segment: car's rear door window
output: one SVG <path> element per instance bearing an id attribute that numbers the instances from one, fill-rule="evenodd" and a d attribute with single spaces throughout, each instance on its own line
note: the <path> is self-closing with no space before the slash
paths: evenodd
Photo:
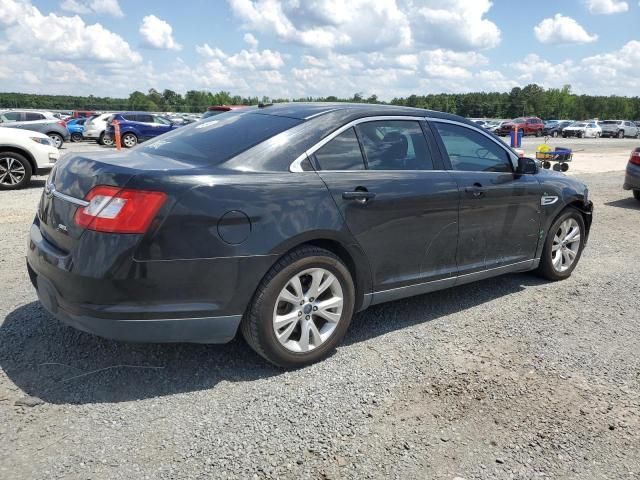
<path id="1" fill-rule="evenodd" d="M 330 170 L 334 171 L 351 170 L 364 170 L 364 162 L 358 139 L 353 128 L 349 128 L 334 138 L 315 152 L 315 156 L 316 162 L 321 170 Z"/>
<path id="2" fill-rule="evenodd" d="M 44 115 L 40 114 L 41 113 L 28 112 L 27 111 L 25 120 L 28 121 L 34 121 L 41 120 L 45 119 Z"/>
<path id="3" fill-rule="evenodd" d="M 433 170 L 433 163 L 422 128 L 418 121 L 390 120 L 363 122 L 356 127 L 364 152 L 368 169 L 373 170 Z"/>
<path id="4" fill-rule="evenodd" d="M 472 129 L 458 125 L 440 122 L 433 122 L 439 134 L 448 155 L 452 168 L 459 171 L 490 172 L 498 172 L 511 173 L 513 169 L 510 157 L 507 151 L 485 135 Z"/>

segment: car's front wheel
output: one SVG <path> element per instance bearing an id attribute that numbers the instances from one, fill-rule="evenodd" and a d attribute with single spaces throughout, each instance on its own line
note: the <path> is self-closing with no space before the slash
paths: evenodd
<path id="1" fill-rule="evenodd" d="M 0 152 L 0 190 L 9 190 L 22 188 L 28 184 L 32 175 L 32 170 L 31 165 L 27 159 L 22 155 L 12 152 Z"/>
<path id="2" fill-rule="evenodd" d="M 555 221 L 548 232 L 545 241 L 538 271 L 543 277 L 554 281 L 566 279 L 571 275 L 579 260 L 584 247 L 585 235 L 585 224 L 582 214 L 577 210 L 570 207 L 565 210 Z"/>
<path id="3" fill-rule="evenodd" d="M 137 145 L 138 141 L 138 137 L 134 134 L 129 132 L 125 133 L 122 137 L 122 144 L 127 148 L 131 148 Z"/>
<path id="4" fill-rule="evenodd" d="M 56 133 L 49 133 L 48 135 L 52 142 L 55 147 L 59 149 L 61 148 L 64 142 L 64 140 L 62 136 Z"/>
<path id="5" fill-rule="evenodd" d="M 82 141 L 83 137 L 81 133 L 73 133 L 71 136 L 71 141 L 74 142 L 78 142 Z"/>
<path id="6" fill-rule="evenodd" d="M 633 195 L 636 200 L 640 201 L 640 190 L 633 190 Z"/>
<path id="7" fill-rule="evenodd" d="M 273 364 L 286 368 L 294 368 L 308 365 L 326 357 L 342 339 L 350 324 L 354 309 L 355 287 L 349 270 L 339 258 L 331 252 L 320 248 L 308 246 L 290 252 L 276 263 L 261 282 L 243 319 L 241 330 L 247 342 L 254 350 Z"/>

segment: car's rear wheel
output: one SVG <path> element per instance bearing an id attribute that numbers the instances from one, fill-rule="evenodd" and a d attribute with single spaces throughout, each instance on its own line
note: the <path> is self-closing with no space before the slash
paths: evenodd
<path id="1" fill-rule="evenodd" d="M 535 132 L 535 136 L 538 137 L 540 137 L 541 133 L 541 131 L 540 130 L 536 130 Z"/>
<path id="2" fill-rule="evenodd" d="M 56 133 L 49 133 L 47 134 L 52 141 L 54 146 L 59 149 L 60 148 L 61 148 L 64 142 L 64 140 L 62 136 Z"/>
<path id="3" fill-rule="evenodd" d="M 111 137 L 107 135 L 106 136 L 106 132 L 102 132 L 99 137 L 97 142 L 101 145 L 106 146 L 111 146 L 113 145 L 113 141 Z"/>
<path id="4" fill-rule="evenodd" d="M 633 190 L 633 195 L 636 200 L 640 201 L 640 190 Z"/>
<path id="5" fill-rule="evenodd" d="M 22 155 L 12 152 L 0 152 L 0 190 L 9 190 L 22 188 L 28 184 L 32 175 L 32 167 L 28 160 Z"/>
<path id="6" fill-rule="evenodd" d="M 570 206 L 555 220 L 547 234 L 538 270 L 539 274 L 548 279 L 554 281 L 566 279 L 571 275 L 579 260 L 584 247 L 585 235 L 585 224 L 582 214 Z"/>
<path id="7" fill-rule="evenodd" d="M 73 133 L 71 136 L 71 141 L 74 142 L 78 142 L 82 141 L 83 137 L 81 133 Z"/>
<path id="8" fill-rule="evenodd" d="M 138 141 L 138 137 L 135 134 L 128 132 L 122 136 L 122 144 L 127 148 L 131 148 L 137 145 Z"/>
<path id="9" fill-rule="evenodd" d="M 273 364 L 286 368 L 295 368 L 313 363 L 327 356 L 342 339 L 351 321 L 354 309 L 355 289 L 350 272 L 339 258 L 327 250 L 309 246 L 292 251 L 279 260 L 261 282 L 243 319 L 241 330 L 247 342 L 254 350 Z"/>

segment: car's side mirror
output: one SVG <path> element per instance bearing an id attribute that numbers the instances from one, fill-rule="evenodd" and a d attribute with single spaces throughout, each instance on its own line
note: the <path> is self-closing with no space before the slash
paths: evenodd
<path id="1" fill-rule="evenodd" d="M 537 163 L 534 159 L 525 157 L 519 157 L 518 162 L 517 174 L 536 174 L 538 171 L 538 167 Z"/>

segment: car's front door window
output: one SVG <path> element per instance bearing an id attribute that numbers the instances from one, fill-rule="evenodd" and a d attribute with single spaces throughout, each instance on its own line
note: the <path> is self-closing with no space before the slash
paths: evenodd
<path id="1" fill-rule="evenodd" d="M 433 122 L 439 133 L 451 163 L 452 169 L 460 171 L 483 172 L 497 172 L 510 173 L 514 171 L 508 152 L 483 134 L 467 127 L 447 123 Z"/>
<path id="2" fill-rule="evenodd" d="M 373 170 L 433 170 L 433 162 L 420 124 L 416 121 L 392 120 L 364 122 L 356 126 L 363 147 L 368 169 Z"/>

